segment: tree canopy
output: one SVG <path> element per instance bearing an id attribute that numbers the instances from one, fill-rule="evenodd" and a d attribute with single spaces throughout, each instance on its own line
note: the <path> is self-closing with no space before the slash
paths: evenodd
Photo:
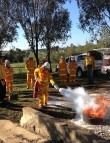
<path id="1" fill-rule="evenodd" d="M 89 32 L 93 31 L 92 32 L 92 33 L 94 36 L 95 37 L 100 36 L 98 35 L 100 32 L 100 28 L 101 30 L 104 25 L 108 25 L 109 27 L 110 23 L 110 0 L 76 0 L 77 2 L 77 4 L 79 9 L 80 17 L 79 15 L 80 28 L 83 30 L 87 30 Z"/>
<path id="2" fill-rule="evenodd" d="M 13 14 L 14 8 L 13 2 L 12 0 L 8 1 L 4 0 L 0 0 L 0 49 L 2 49 L 7 43 L 12 42 L 15 40 L 16 40 L 17 36 L 17 32 L 16 28 L 18 27 L 17 25 L 17 21 L 16 23 L 14 12 Z"/>
<path id="3" fill-rule="evenodd" d="M 42 41 L 41 41 L 43 45 L 45 45 L 47 49 L 47 55 L 49 63 L 50 63 L 51 59 L 50 61 L 50 57 L 51 47 L 53 51 L 53 45 L 59 42 L 64 42 L 70 37 L 70 33 L 69 32 L 71 28 L 71 21 L 69 17 L 69 13 L 67 9 L 62 8 L 62 3 L 58 1 L 50 0 L 52 1 L 48 0 L 47 0 L 45 5 L 44 8 L 43 23 L 44 23 L 43 26 L 44 26 L 43 28 Z"/>
<path id="4" fill-rule="evenodd" d="M 30 47 L 36 56 L 37 64 L 39 64 L 38 49 L 39 42 L 40 44 L 41 42 L 43 46 L 45 45 L 47 49 L 47 53 L 49 61 L 50 63 L 50 48 L 52 43 L 55 42 L 61 41 L 65 41 L 67 40 L 69 36 L 68 32 L 70 31 L 71 26 L 71 22 L 69 18 L 69 14 L 67 10 L 66 9 L 62 9 L 63 4 L 67 1 L 65 0 L 41 0 L 43 1 L 39 0 L 34 1 L 32 0 L 19 0 L 15 3 L 20 6 L 17 6 L 16 13 L 18 21 L 21 25 L 24 31 L 25 35 Z"/>

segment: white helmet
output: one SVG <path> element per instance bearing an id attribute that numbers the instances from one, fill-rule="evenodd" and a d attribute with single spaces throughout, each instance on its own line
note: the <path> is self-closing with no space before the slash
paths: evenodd
<path id="1" fill-rule="evenodd" d="M 9 65 L 10 63 L 10 61 L 9 60 L 5 60 L 5 64 Z"/>
<path id="2" fill-rule="evenodd" d="M 61 56 L 61 59 L 64 59 L 64 56 Z"/>
<path id="3" fill-rule="evenodd" d="M 46 61 L 43 65 L 43 67 L 48 68 L 46 69 L 50 69 L 50 64 L 47 62 Z"/>
<path id="4" fill-rule="evenodd" d="M 71 56 L 71 60 L 74 60 L 74 56 Z"/>

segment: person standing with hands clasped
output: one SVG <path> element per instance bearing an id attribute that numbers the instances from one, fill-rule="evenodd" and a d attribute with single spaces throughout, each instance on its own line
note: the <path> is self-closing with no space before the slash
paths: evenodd
<path id="1" fill-rule="evenodd" d="M 67 75 L 68 73 L 66 60 L 65 60 L 64 56 L 61 56 L 58 67 L 58 72 L 60 79 L 60 83 L 64 85 L 67 85 Z"/>
<path id="2" fill-rule="evenodd" d="M 94 82 L 93 73 L 95 66 L 95 60 L 93 56 L 92 57 L 90 50 L 87 54 L 87 55 L 84 60 L 84 67 L 87 72 L 88 80 L 88 84 L 93 84 Z"/>
<path id="3" fill-rule="evenodd" d="M 26 60 L 25 68 L 27 72 L 27 89 L 35 87 L 34 86 L 34 71 L 36 67 L 36 63 L 33 58 L 33 54 L 31 52 L 27 61 Z"/>
<path id="4" fill-rule="evenodd" d="M 74 56 L 72 56 L 71 55 L 70 60 L 68 64 L 68 68 L 69 80 L 69 84 L 75 85 L 76 83 L 76 76 L 77 64 L 76 64 Z"/>

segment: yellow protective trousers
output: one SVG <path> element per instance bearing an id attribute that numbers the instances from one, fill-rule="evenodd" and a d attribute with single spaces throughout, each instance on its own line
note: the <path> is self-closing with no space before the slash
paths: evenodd
<path id="1" fill-rule="evenodd" d="M 71 75 L 69 75 L 69 84 L 75 85 L 76 79 L 76 74 L 75 76 Z"/>
<path id="2" fill-rule="evenodd" d="M 12 93 L 13 91 L 13 81 L 6 81 L 6 91 Z"/>
<path id="3" fill-rule="evenodd" d="M 67 75 L 60 75 L 60 83 L 66 85 L 67 83 Z"/>
<path id="4" fill-rule="evenodd" d="M 27 73 L 27 88 L 31 88 L 29 87 L 33 88 L 34 86 L 34 74 Z"/>
<path id="5" fill-rule="evenodd" d="M 48 100 L 48 96 L 49 94 L 48 93 L 49 83 L 39 83 L 39 107 L 45 106 L 47 104 Z"/>
<path id="6" fill-rule="evenodd" d="M 63 84 L 67 84 L 67 65 L 65 60 L 61 60 L 59 63 L 59 67 L 58 71 L 60 79 L 60 83 Z"/>
<path id="7" fill-rule="evenodd" d="M 8 68 L 10 67 L 5 67 L 5 71 L 6 75 L 5 74 L 6 87 L 6 91 L 12 93 L 13 91 L 13 68 L 12 67 Z"/>

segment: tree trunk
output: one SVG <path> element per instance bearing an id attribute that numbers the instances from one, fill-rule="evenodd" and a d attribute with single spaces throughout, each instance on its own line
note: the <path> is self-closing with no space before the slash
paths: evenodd
<path id="1" fill-rule="evenodd" d="M 35 52 L 35 56 L 37 64 L 37 68 L 38 67 L 39 63 L 38 50 L 38 38 L 36 36 L 36 45 Z"/>
<path id="2" fill-rule="evenodd" d="M 37 36 L 35 40 L 36 42 L 35 46 L 34 47 L 33 40 L 32 38 L 31 49 L 32 49 L 36 59 L 37 66 L 37 68 L 39 64 L 38 51 L 38 41 Z"/>
<path id="3" fill-rule="evenodd" d="M 1 35 L 0 38 L 0 49 L 1 51 L 2 40 Z"/>

